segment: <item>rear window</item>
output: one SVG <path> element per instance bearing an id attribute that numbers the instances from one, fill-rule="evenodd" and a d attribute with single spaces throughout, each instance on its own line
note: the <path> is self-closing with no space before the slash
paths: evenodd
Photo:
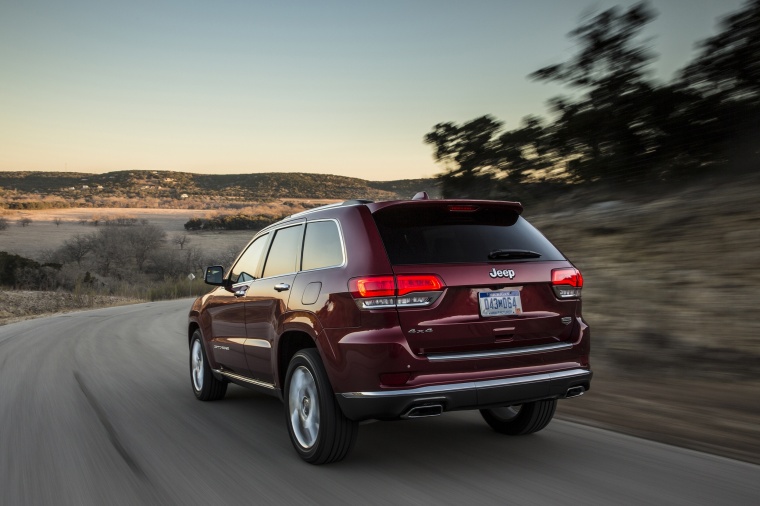
<path id="1" fill-rule="evenodd" d="M 343 264 L 343 250 L 339 232 L 336 222 L 332 221 L 318 221 L 308 223 L 305 234 L 303 250 L 302 270 L 307 270 L 337 266 Z"/>
<path id="2" fill-rule="evenodd" d="M 392 264 L 469 263 L 527 261 L 552 261 L 565 260 L 564 256 L 539 232 L 516 212 L 502 208 L 491 208 L 483 207 L 473 212 L 450 212 L 447 205 L 427 208 L 400 206 L 379 211 L 373 215 Z M 532 258 L 509 259 L 496 255 L 489 260 L 489 255 L 499 250 L 536 252 L 539 256 Z"/>

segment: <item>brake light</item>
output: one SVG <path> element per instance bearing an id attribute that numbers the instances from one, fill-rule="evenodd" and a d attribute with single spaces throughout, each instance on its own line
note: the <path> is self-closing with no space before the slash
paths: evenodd
<path id="1" fill-rule="evenodd" d="M 470 205 L 449 205 L 448 210 L 452 212 L 472 212 L 478 210 L 478 206 Z"/>
<path id="2" fill-rule="evenodd" d="M 443 283 L 438 276 L 432 275 L 400 275 L 396 277 L 397 289 L 397 295 L 401 296 L 409 293 L 423 291 L 434 291 L 439 290 L 443 287 Z"/>
<path id="3" fill-rule="evenodd" d="M 440 296 L 445 285 L 438 276 L 430 274 L 420 275 L 377 276 L 354 278 L 349 281 L 349 291 L 361 309 L 374 309 L 390 307 L 417 307 L 430 305 Z"/>
<path id="4" fill-rule="evenodd" d="M 551 275 L 552 288 L 558 298 L 563 299 L 580 298 L 583 284 L 583 278 L 579 270 L 572 268 L 563 268 L 561 269 L 553 269 Z"/>

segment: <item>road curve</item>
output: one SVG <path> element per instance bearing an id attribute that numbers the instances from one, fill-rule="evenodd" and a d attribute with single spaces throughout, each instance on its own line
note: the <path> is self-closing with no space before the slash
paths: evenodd
<path id="1" fill-rule="evenodd" d="M 355 451 L 343 462 L 318 468 L 301 462 L 290 445 L 280 401 L 231 385 L 224 400 L 207 404 L 195 400 L 189 382 L 185 325 L 190 299 L 58 315 L 0 327 L 0 505 L 271 504 L 500 504 L 559 504 L 756 505 L 760 499 L 760 467 L 557 420 L 541 433 L 521 438 L 502 437 L 489 429 L 476 412 L 452 413 L 432 419 L 362 425 Z"/>

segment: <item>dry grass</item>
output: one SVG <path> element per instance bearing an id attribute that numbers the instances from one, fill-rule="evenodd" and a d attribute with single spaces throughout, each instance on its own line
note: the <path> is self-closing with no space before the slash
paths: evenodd
<path id="1" fill-rule="evenodd" d="M 6 324 L 33 318 L 52 315 L 57 313 L 116 306 L 144 302 L 143 300 L 117 296 L 100 295 L 88 293 L 49 292 L 14 290 L 0 290 L 0 325 Z"/>
<path id="2" fill-rule="evenodd" d="M 732 182 L 717 181 L 680 189 L 665 195 L 595 195 L 584 192 L 570 193 L 553 208 L 570 210 L 527 216 L 571 258 L 584 273 L 584 315 L 592 329 L 592 364 L 596 372 L 591 392 L 583 398 L 560 402 L 561 415 L 653 439 L 760 463 L 760 321 L 753 316 L 760 303 L 760 270 L 756 269 L 760 259 L 760 210 L 756 205 L 760 176 Z"/>

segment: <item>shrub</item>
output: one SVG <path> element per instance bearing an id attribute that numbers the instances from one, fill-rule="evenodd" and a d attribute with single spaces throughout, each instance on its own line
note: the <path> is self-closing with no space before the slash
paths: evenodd
<path id="1" fill-rule="evenodd" d="M 281 220 L 284 216 L 261 215 L 237 214 L 231 214 L 223 215 L 219 214 L 211 218 L 193 218 L 187 222 L 184 226 L 186 230 L 259 230 L 277 221 Z"/>
<path id="2" fill-rule="evenodd" d="M 51 289 L 57 287 L 56 274 L 61 268 L 61 264 L 49 263 L 51 264 L 41 264 L 33 260 L 17 255 L 4 252 L 0 252 L 0 286 L 8 286 L 16 288 L 35 289 Z"/>

